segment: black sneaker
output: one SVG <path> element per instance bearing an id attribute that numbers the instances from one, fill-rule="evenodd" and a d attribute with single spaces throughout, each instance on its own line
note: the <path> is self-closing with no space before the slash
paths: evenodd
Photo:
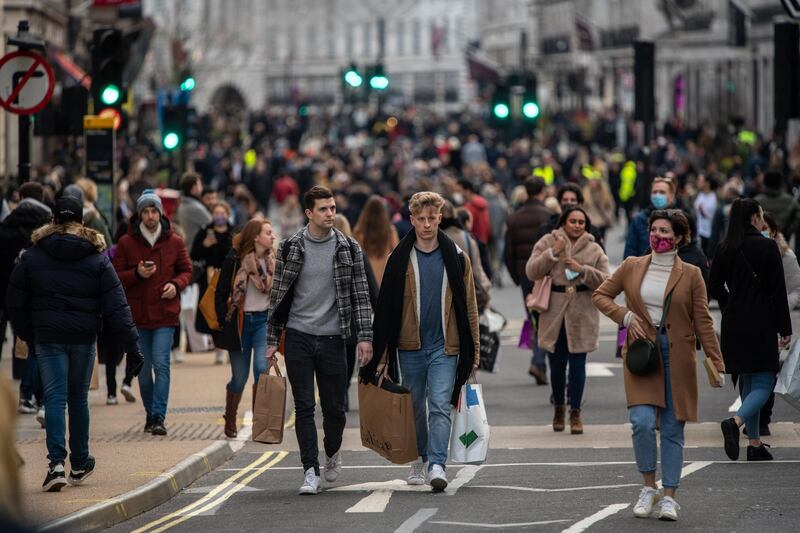
<path id="1" fill-rule="evenodd" d="M 69 483 L 74 486 L 81 485 L 93 472 L 95 468 L 95 459 L 90 455 L 82 469 L 77 470 L 71 467 L 69 478 Z"/>
<path id="2" fill-rule="evenodd" d="M 151 433 L 158 436 L 167 436 L 167 431 L 165 427 L 163 419 L 159 417 L 153 420 L 152 430 Z"/>
<path id="3" fill-rule="evenodd" d="M 41 489 L 45 492 L 58 492 L 67 485 L 65 471 L 63 463 L 55 463 L 57 464 L 50 465 L 44 482 Z"/>
<path id="4" fill-rule="evenodd" d="M 739 442 L 739 429 L 734 419 L 729 417 L 721 422 L 721 428 L 724 439 L 724 448 L 728 458 L 734 461 L 738 460 L 740 451 Z"/>
<path id="5" fill-rule="evenodd" d="M 153 425 L 153 419 L 150 415 L 146 415 L 146 421 L 143 432 L 152 433 Z"/>
<path id="6" fill-rule="evenodd" d="M 768 444 L 762 442 L 761 446 L 747 446 L 747 461 L 768 461 L 773 460 L 773 457 L 769 451 L 766 449 L 770 447 Z"/>

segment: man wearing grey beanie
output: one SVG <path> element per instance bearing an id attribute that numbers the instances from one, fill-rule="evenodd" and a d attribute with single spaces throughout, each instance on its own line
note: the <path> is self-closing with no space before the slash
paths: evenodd
<path id="1" fill-rule="evenodd" d="M 131 220 L 127 234 L 119 239 L 113 263 L 126 292 L 131 308 L 134 321 L 139 331 L 139 343 L 145 362 L 139 378 L 140 392 L 147 415 L 144 431 L 157 435 L 166 435 L 165 419 L 170 388 L 170 356 L 174 331 L 179 325 L 179 317 L 181 308 L 179 295 L 191 282 L 192 266 L 182 238 L 172 230 L 171 223 L 164 214 L 161 200 L 153 190 L 146 189 L 136 203 L 136 214 Z"/>

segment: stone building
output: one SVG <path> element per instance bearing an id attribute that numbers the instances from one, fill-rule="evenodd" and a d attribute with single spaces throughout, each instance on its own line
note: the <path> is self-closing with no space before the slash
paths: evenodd
<path id="1" fill-rule="evenodd" d="M 198 83 L 194 101 L 201 110 L 211 104 L 236 98 L 249 108 L 270 104 L 295 103 L 301 99 L 323 105 L 340 103 L 342 99 L 341 74 L 352 61 L 361 67 L 382 60 L 391 83 L 387 98 L 397 101 L 437 104 L 441 109 L 462 107 L 473 96 L 464 52 L 468 44 L 478 38 L 479 0 L 394 0 L 325 0 L 234 0 L 223 2 L 204 0 L 196 2 L 156 0 L 145 5 L 146 14 L 154 18 L 162 31 L 160 48 L 156 41 L 151 68 L 157 80 L 168 80 L 171 66 L 165 59 L 169 39 L 182 39 Z"/>

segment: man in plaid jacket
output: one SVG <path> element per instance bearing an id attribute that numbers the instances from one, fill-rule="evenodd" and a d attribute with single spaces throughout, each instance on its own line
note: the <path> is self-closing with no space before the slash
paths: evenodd
<path id="1" fill-rule="evenodd" d="M 274 358 L 281 332 L 285 332 L 286 367 L 294 398 L 296 417 L 295 427 L 304 471 L 304 479 L 299 494 L 317 494 L 320 490 L 320 475 L 317 435 L 314 418 L 315 410 L 314 381 L 315 373 L 323 415 L 324 443 L 326 455 L 325 480 L 331 482 L 336 480 L 342 468 L 340 447 L 346 419 L 345 402 L 348 380 L 345 344 L 351 333 L 351 322 L 355 320 L 358 344 L 357 353 L 362 366 L 372 359 L 371 307 L 363 254 L 358 244 L 334 228 L 336 206 L 332 191 L 316 185 L 304 195 L 305 213 L 309 221 L 305 228 L 284 241 L 279 248 L 270 300 L 272 313 L 269 320 L 267 358 Z"/>

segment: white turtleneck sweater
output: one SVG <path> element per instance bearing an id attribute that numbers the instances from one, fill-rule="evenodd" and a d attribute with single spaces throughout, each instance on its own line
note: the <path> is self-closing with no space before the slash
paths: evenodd
<path id="1" fill-rule="evenodd" d="M 644 303 L 648 313 L 648 318 L 654 327 L 658 327 L 662 317 L 665 294 L 666 287 L 673 268 L 677 251 L 673 251 L 660 254 L 653 253 L 650 265 L 643 280 L 640 290 L 641 297 Z M 629 312 L 624 319 L 624 323 L 627 327 L 632 319 L 633 313 Z"/>

